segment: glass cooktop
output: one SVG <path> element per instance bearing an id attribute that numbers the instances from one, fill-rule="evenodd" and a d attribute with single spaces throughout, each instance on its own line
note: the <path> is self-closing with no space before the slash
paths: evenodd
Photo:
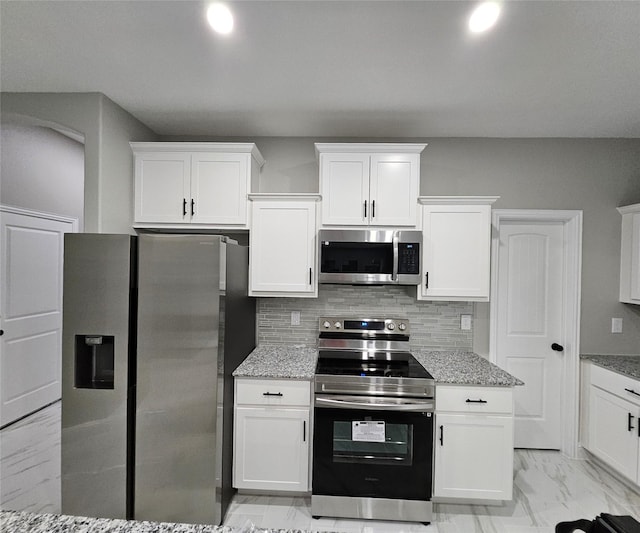
<path id="1" fill-rule="evenodd" d="M 369 351 L 333 350 L 320 350 L 315 374 L 341 375 L 371 377 L 418 378 L 432 379 L 432 377 L 409 352 L 380 351 L 376 352 Z"/>

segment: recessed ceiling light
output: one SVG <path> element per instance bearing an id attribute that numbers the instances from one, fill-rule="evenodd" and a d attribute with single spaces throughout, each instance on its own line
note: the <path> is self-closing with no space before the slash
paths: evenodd
<path id="1" fill-rule="evenodd" d="M 221 34 L 229 34 L 233 29 L 234 22 L 232 13 L 227 6 L 221 3 L 212 3 L 207 10 L 207 18 L 208 22 L 214 31 Z"/>
<path id="2" fill-rule="evenodd" d="M 474 9 L 469 19 L 468 26 L 470 31 L 474 33 L 480 33 L 486 31 L 495 25 L 500 13 L 500 6 L 498 2 L 488 1 L 480 4 Z"/>

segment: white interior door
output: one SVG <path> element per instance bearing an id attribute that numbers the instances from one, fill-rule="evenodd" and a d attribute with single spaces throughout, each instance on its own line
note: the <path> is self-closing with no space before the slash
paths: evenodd
<path id="1" fill-rule="evenodd" d="M 0 327 L 2 334 L 0 338 L 0 426 L 4 426 L 60 398 L 61 393 L 62 266 L 63 262 L 63 233 L 75 231 L 74 221 L 17 211 L 9 212 L 4 210 L 0 212 L 1 240 Z"/>
<path id="2" fill-rule="evenodd" d="M 560 449 L 562 444 L 562 395 L 563 352 L 552 349 L 552 344 L 563 345 L 564 296 L 563 292 L 564 248 L 564 226 L 562 222 L 531 222 L 505 221 L 500 225 L 497 270 L 497 322 L 496 363 L 523 381 L 526 385 L 515 387 L 515 447 L 549 449 Z"/>

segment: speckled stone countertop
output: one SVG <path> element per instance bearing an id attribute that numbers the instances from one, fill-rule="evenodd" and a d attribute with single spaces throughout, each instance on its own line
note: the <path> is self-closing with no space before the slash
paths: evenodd
<path id="1" fill-rule="evenodd" d="M 234 532 L 232 528 L 214 526 L 141 521 L 132 521 L 116 519 L 92 518 L 63 515 L 27 513 L 25 512 L 0 511 L 0 530 L 4 533 L 152 533 L 229 533 Z"/>
<path id="2" fill-rule="evenodd" d="M 472 352 L 454 351 L 413 351 L 413 355 L 435 379 L 436 383 L 449 384 L 460 384 L 494 386 L 509 386 L 524 385 L 522 381 L 480 356 Z"/>
<path id="3" fill-rule="evenodd" d="M 144 521 L 133 521 L 117 519 L 91 518 L 75 516 L 6 511 L 0 511 L 0 532 L 5 533 L 307 533 L 301 530 L 260 529 L 251 525 L 251 529 L 246 528 L 238 529 L 225 526 L 217 526 Z"/>
<path id="4" fill-rule="evenodd" d="M 484 385 L 489 386 L 508 386 L 523 385 L 523 382 L 473 352 L 453 351 L 413 351 L 414 356 L 433 376 L 436 383 Z M 236 377 L 279 378 L 304 379 L 309 380 L 313 379 L 317 360 L 317 351 L 316 347 L 285 345 L 261 345 L 255 349 L 232 374 Z"/>
<path id="5" fill-rule="evenodd" d="M 628 376 L 640 380 L 640 355 L 600 355 L 585 354 L 581 355 L 581 359 L 589 360 L 602 367 Z"/>
<path id="6" fill-rule="evenodd" d="M 291 345 L 272 345 L 264 344 L 254 349 L 232 374 L 236 377 L 284 378 L 310 380 L 314 377 L 317 358 L 317 351 L 315 347 Z"/>

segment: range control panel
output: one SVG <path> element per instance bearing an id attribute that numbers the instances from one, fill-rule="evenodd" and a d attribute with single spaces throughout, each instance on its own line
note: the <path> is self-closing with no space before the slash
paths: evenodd
<path id="1" fill-rule="evenodd" d="M 319 320 L 319 332 L 352 333 L 369 333 L 370 335 L 383 334 L 388 335 L 390 334 L 409 335 L 409 320 L 397 318 L 387 319 L 360 319 L 337 317 L 321 317 Z"/>

